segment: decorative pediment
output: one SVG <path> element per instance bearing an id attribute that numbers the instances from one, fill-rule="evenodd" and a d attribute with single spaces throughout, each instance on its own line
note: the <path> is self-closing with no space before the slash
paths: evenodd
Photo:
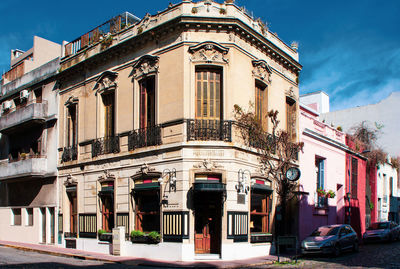
<path id="1" fill-rule="evenodd" d="M 158 178 L 163 174 L 160 172 L 155 170 L 155 168 L 152 168 L 147 165 L 148 164 L 143 164 L 137 172 L 132 176 L 131 177 L 134 181 L 139 179 L 148 178 Z"/>
<path id="2" fill-rule="evenodd" d="M 77 179 L 70 174 L 69 174 L 64 182 L 64 185 L 67 187 L 76 186 L 78 181 L 77 180 Z"/>
<path id="3" fill-rule="evenodd" d="M 96 90 L 96 96 L 99 92 L 101 94 L 104 92 L 115 89 L 117 85 L 115 81 L 116 78 L 118 74 L 117 72 L 107 71 L 105 71 L 99 76 L 93 89 L 94 90 Z"/>
<path id="4" fill-rule="evenodd" d="M 98 180 L 100 183 L 109 182 L 114 182 L 115 180 L 115 176 L 108 171 L 109 170 L 104 170 L 104 174 L 100 176 L 99 176 Z"/>
<path id="5" fill-rule="evenodd" d="M 77 97 L 71 96 L 70 96 L 65 103 L 65 106 L 68 106 L 66 107 L 70 106 L 77 105 L 79 100 Z"/>
<path id="6" fill-rule="evenodd" d="M 291 87 L 285 91 L 286 96 L 292 99 L 293 99 L 294 103 L 297 99 L 296 94 L 295 95 L 294 89 L 295 88 Z"/>
<path id="7" fill-rule="evenodd" d="M 272 71 L 270 67 L 266 61 L 262 60 L 253 60 L 252 63 L 253 67 L 253 71 L 252 72 L 255 77 L 268 84 L 271 82 L 271 77 Z"/>
<path id="8" fill-rule="evenodd" d="M 204 169 L 208 171 L 210 171 L 214 169 L 218 169 L 222 168 L 222 166 L 215 162 L 210 159 L 205 159 L 200 163 L 196 164 L 192 167 L 197 168 Z"/>
<path id="9" fill-rule="evenodd" d="M 144 76 L 158 72 L 159 64 L 159 56 L 145 55 L 143 56 L 137 60 L 133 66 L 133 78 L 138 79 Z"/>
<path id="10" fill-rule="evenodd" d="M 221 63 L 225 64 L 229 62 L 229 60 L 225 57 L 227 54 L 229 50 L 229 48 L 223 46 L 215 42 L 207 41 L 208 42 L 203 42 L 193 46 L 189 47 L 189 53 L 191 53 L 190 60 L 193 62 L 217 63 Z"/>

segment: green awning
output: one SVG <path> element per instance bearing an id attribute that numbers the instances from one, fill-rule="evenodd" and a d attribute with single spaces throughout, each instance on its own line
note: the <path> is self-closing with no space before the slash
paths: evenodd
<path id="1" fill-rule="evenodd" d="M 113 195 L 114 193 L 114 187 L 112 186 L 108 186 L 106 187 L 102 187 L 98 194 L 101 195 Z"/>
<path id="2" fill-rule="evenodd" d="M 214 183 L 204 182 L 195 182 L 193 187 L 194 191 L 218 192 L 222 192 L 225 191 L 225 184 L 218 182 Z"/>
<path id="3" fill-rule="evenodd" d="M 264 193 L 271 194 L 273 191 L 271 187 L 267 185 L 259 184 L 253 184 L 251 187 L 252 192 L 259 193 Z"/>
<path id="4" fill-rule="evenodd" d="M 140 191 L 151 190 L 155 190 L 160 188 L 160 184 L 157 182 L 153 182 L 151 183 L 135 184 L 133 189 L 131 190 L 134 191 Z"/>

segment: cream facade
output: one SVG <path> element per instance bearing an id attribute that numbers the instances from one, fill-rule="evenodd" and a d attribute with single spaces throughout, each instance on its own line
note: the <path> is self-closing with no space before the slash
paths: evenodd
<path id="1" fill-rule="evenodd" d="M 61 54 L 61 45 L 52 42 L 35 36 L 33 48 L 26 52 L 14 49 L 11 53 L 11 69 L 3 75 L 0 86 L 0 101 L 1 105 L 0 124 L 0 239 L 5 240 L 30 243 L 53 244 L 57 241 L 56 234 L 57 226 L 56 217 L 58 213 L 57 168 L 57 127 L 58 99 L 55 91 L 55 75 L 59 67 L 59 61 Z"/>
<path id="2" fill-rule="evenodd" d="M 249 107 L 249 102 L 254 103 L 258 112 L 264 114 L 271 109 L 278 110 L 282 128 L 289 128 L 296 141 L 298 126 L 298 76 L 301 66 L 298 62 L 298 53 L 232 3 L 198 2 L 184 1 L 152 16 L 148 15 L 138 22 L 123 24 L 126 13 L 110 20 L 110 33 L 100 38 L 96 29 L 76 40 L 65 45 L 59 76 L 59 154 L 58 158 L 60 219 L 59 231 L 63 246 L 135 257 L 143 257 L 167 260 L 192 260 L 203 257 L 226 259 L 247 258 L 269 254 L 271 248 L 275 201 L 274 184 L 259 168 L 257 150 L 243 143 L 233 116 L 234 104 Z M 129 232 L 134 230 L 148 233 L 154 231 L 160 233 L 160 239 L 150 244 L 139 243 L 139 238 L 128 239 Z M 127 235 L 111 240 L 110 232 L 119 232 Z M 99 229 L 107 233 L 98 236 Z M 272 127 L 265 123 L 266 130 Z"/>

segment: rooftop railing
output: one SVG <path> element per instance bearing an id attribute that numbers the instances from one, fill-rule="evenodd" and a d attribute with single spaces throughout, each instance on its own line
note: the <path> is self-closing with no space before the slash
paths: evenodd
<path id="1" fill-rule="evenodd" d="M 128 12 L 125 12 L 113 18 L 104 23 L 74 40 L 68 43 L 64 46 L 65 50 L 64 56 L 66 57 L 75 54 L 82 49 L 93 44 L 98 42 L 102 40 L 109 34 L 114 34 L 129 26 L 134 24 L 140 20 L 140 19 L 133 15 Z"/>

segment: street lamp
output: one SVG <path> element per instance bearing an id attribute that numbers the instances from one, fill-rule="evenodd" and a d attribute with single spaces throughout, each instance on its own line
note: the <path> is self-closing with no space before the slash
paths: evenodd
<path id="1" fill-rule="evenodd" d="M 235 187 L 239 194 L 247 194 L 250 189 L 250 185 L 254 183 L 252 179 L 251 178 L 251 174 L 249 170 L 245 169 L 244 170 L 240 169 L 239 168 L 238 175 L 238 183 Z M 250 184 L 247 184 L 248 180 Z"/>
<path id="2" fill-rule="evenodd" d="M 166 168 L 167 169 L 164 169 L 159 179 L 158 180 L 158 181 L 162 186 L 164 177 L 168 176 L 168 183 L 170 184 L 170 188 L 174 188 L 172 189 L 176 190 L 176 179 L 177 181 L 176 174 L 176 169 L 174 168 L 170 169 Z"/>

